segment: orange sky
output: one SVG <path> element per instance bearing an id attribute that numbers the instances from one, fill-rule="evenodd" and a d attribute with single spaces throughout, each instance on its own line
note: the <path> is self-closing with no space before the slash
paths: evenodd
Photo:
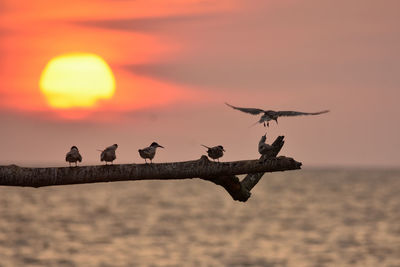
<path id="1" fill-rule="evenodd" d="M 283 153 L 304 162 L 306 166 L 398 166 L 400 162 L 398 155 L 400 127 L 398 121 L 399 114 L 400 56 L 397 50 L 400 44 L 399 17 L 397 13 L 400 5 L 397 1 L 294 1 L 213 1 L 187 0 L 165 1 L 158 0 L 134 1 L 124 0 L 70 1 L 65 5 L 46 0 L 24 2 L 5 0 L 0 6 L 0 122 L 4 127 L 0 144 L 7 153 L 0 154 L 0 163 L 39 164 L 48 163 L 62 165 L 65 152 L 72 144 L 79 147 L 87 163 L 98 163 L 96 150 L 114 143 L 120 143 L 118 162 L 140 162 L 136 149 L 157 141 L 168 148 L 159 155 L 159 161 L 180 160 L 198 158 L 203 152 L 200 143 L 212 145 L 221 144 L 227 149 L 226 160 L 257 157 L 256 143 L 265 131 L 263 127 L 248 128 L 257 118 L 231 110 L 224 105 L 224 101 L 240 106 L 282 110 L 316 111 L 330 108 L 331 113 L 318 117 L 284 118 L 277 127 L 274 122 L 268 131 L 271 140 L 282 134 L 288 138 Z M 38 86 L 41 73 L 48 61 L 56 56 L 72 52 L 85 52 L 100 55 L 110 66 L 116 78 L 116 92 L 112 99 L 99 101 L 94 108 L 84 109 L 59 110 L 49 107 Z"/>
<path id="2" fill-rule="evenodd" d="M 6 1 L 2 18 L 2 23 L 7 34 L 2 40 L 2 58 L 3 66 L 1 76 L 3 82 L 0 93 L 5 96 L 1 101 L 1 106 L 8 109 L 32 112 L 39 111 L 46 111 L 51 112 L 43 96 L 38 90 L 38 79 L 47 62 L 54 57 L 62 54 L 74 52 L 88 52 L 100 55 L 109 63 L 117 79 L 118 89 L 114 99 L 97 107 L 96 110 L 102 110 L 123 111 L 164 104 L 193 97 L 193 92 L 185 89 L 178 85 L 165 82 L 160 83 L 153 79 L 138 76 L 124 70 L 124 65 L 135 64 L 147 64 L 166 59 L 184 49 L 180 44 L 164 36 L 149 33 L 117 31 L 83 26 L 79 22 L 95 22 L 100 20 L 127 19 L 137 18 L 143 20 L 149 18 L 191 16 L 196 16 L 204 13 L 231 10 L 223 0 L 211 10 L 208 6 L 203 6 L 200 1 L 173 1 L 167 5 L 162 1 L 82 1 L 69 1 L 68 5 L 63 6 L 58 3 L 44 0 L 20 4 L 14 1 Z M 158 100 L 151 97 L 155 94 L 159 95 Z"/>

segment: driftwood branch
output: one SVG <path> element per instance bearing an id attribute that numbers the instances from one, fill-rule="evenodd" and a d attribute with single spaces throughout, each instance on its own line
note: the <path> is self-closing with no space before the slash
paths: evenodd
<path id="1" fill-rule="evenodd" d="M 275 157 L 279 152 L 283 144 L 283 137 L 278 137 L 272 145 L 274 152 L 270 155 L 264 155 L 258 160 L 248 160 L 229 162 L 223 162 L 219 163 L 210 161 L 206 156 L 202 156 L 199 160 L 188 161 L 184 162 L 162 163 L 148 164 L 130 164 L 91 166 L 44 168 L 27 168 L 14 165 L 4 166 L 0 166 L 0 186 L 11 186 L 38 187 L 90 183 L 122 181 L 135 180 L 158 180 L 199 178 L 210 181 L 225 188 L 234 200 L 245 201 L 250 197 L 250 191 L 257 183 L 265 172 L 271 172 L 300 169 L 301 163 L 287 157 Z M 241 181 L 234 175 L 249 174 Z"/>

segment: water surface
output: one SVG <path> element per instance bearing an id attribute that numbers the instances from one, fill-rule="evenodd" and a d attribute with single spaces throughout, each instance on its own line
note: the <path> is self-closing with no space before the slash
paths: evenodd
<path id="1" fill-rule="evenodd" d="M 181 181 L 140 181 L 53 187 L 36 189 L 26 188 L 0 187 L 0 266 L 400 266 L 400 171 L 390 170 L 302 170 L 290 172 L 267 174 L 253 190 L 252 197 L 245 203 L 234 202 L 222 188 L 211 183 L 197 179 Z"/>

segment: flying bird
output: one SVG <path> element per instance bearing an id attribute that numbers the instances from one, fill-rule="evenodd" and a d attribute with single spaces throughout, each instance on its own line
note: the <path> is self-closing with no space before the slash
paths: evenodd
<path id="1" fill-rule="evenodd" d="M 70 150 L 66 155 L 66 161 L 69 162 L 69 166 L 71 167 L 71 163 L 75 163 L 75 166 L 77 166 L 77 161 L 82 162 L 82 157 L 79 152 L 78 148 L 76 146 L 72 146 Z"/>
<path id="2" fill-rule="evenodd" d="M 154 158 L 156 151 L 157 147 L 164 148 L 164 147 L 155 142 L 154 141 L 150 146 L 145 148 L 141 149 L 138 150 L 139 154 L 145 161 L 147 164 L 147 159 L 151 159 L 150 160 L 152 164 L 152 159 Z"/>
<path id="3" fill-rule="evenodd" d="M 118 147 L 118 145 L 116 144 L 113 145 L 106 148 L 103 151 L 99 150 L 102 152 L 100 157 L 101 161 L 105 161 L 107 166 L 107 162 L 111 162 L 112 165 L 113 163 L 113 162 L 116 158 L 116 150 Z"/>
<path id="4" fill-rule="evenodd" d="M 261 117 L 257 123 L 263 123 L 265 127 L 266 126 L 269 126 L 269 121 L 274 120 L 277 124 L 278 122 L 278 117 L 287 116 L 291 116 L 312 115 L 316 115 L 323 114 L 329 112 L 329 110 L 325 110 L 318 112 L 311 113 L 294 111 L 280 111 L 266 110 L 255 108 L 245 108 L 233 106 L 227 103 L 224 103 L 228 106 L 234 109 L 247 113 L 254 115 L 258 115 L 259 114 L 264 113 Z"/>
<path id="5" fill-rule="evenodd" d="M 201 145 L 204 147 L 208 149 L 207 152 L 209 157 L 213 159 L 215 162 L 215 159 L 217 159 L 219 163 L 219 158 L 223 156 L 223 152 L 225 152 L 224 147 L 220 145 L 212 147 L 207 147 L 209 146 Z"/>

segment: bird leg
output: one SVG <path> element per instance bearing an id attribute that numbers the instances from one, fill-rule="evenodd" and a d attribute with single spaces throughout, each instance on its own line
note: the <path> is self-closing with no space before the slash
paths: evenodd
<path id="1" fill-rule="evenodd" d="M 69 167 L 71 167 L 71 162 L 69 162 Z"/>
<path id="2" fill-rule="evenodd" d="M 77 162 L 75 162 L 75 167 L 77 167 Z"/>

